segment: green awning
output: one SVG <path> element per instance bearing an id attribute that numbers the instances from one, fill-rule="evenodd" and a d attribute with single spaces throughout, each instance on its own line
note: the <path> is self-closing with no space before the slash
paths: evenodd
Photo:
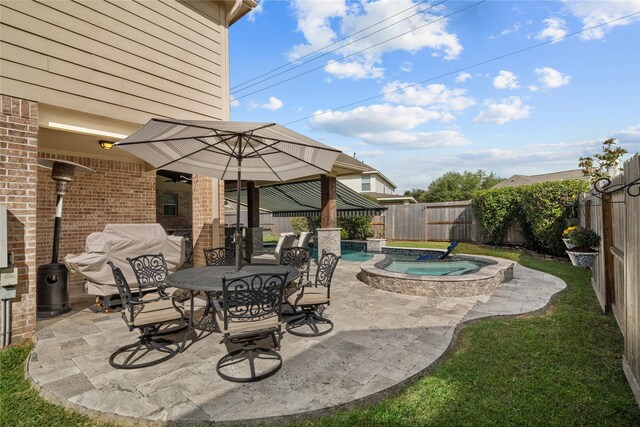
<path id="1" fill-rule="evenodd" d="M 260 188 L 260 208 L 271 211 L 274 217 L 316 216 L 320 214 L 321 208 L 321 184 L 319 180 L 300 182 L 284 183 Z M 337 216 L 376 215 L 381 215 L 386 208 L 375 202 L 361 195 L 338 181 L 336 185 Z M 225 198 L 235 205 L 236 197 L 236 190 L 225 191 Z M 247 201 L 246 190 L 241 190 L 241 203 L 246 205 Z"/>

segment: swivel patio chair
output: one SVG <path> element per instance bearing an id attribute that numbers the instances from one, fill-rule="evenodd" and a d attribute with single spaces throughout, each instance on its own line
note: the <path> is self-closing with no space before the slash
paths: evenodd
<path id="1" fill-rule="evenodd" d="M 299 271 L 300 275 L 299 279 L 297 281 L 289 283 L 285 289 L 285 299 L 291 294 L 297 291 L 302 284 L 309 280 L 310 267 L 311 261 L 311 250 L 305 247 L 292 247 L 290 248 L 285 248 L 281 250 L 280 264 L 290 266 L 295 268 Z"/>
<path id="2" fill-rule="evenodd" d="M 309 337 L 310 336 L 320 336 L 329 333 L 333 328 L 333 322 L 322 315 L 325 305 L 330 305 L 330 289 L 332 278 L 339 260 L 340 256 L 323 250 L 321 258 L 319 260 L 314 283 L 310 282 L 300 287 L 301 288 L 286 298 L 287 303 L 292 307 L 294 312 L 287 321 L 286 326 L 286 330 L 293 335 Z M 311 332 L 304 332 L 305 328 Z"/>
<path id="3" fill-rule="evenodd" d="M 183 309 L 170 298 L 160 296 L 152 300 L 143 300 L 133 295 L 129 286 L 121 270 L 108 260 L 120 295 L 122 310 L 122 317 L 131 332 L 137 328 L 140 332 L 137 342 L 123 346 L 110 355 L 109 364 L 118 369 L 131 369 L 142 368 L 156 365 L 172 358 L 184 348 L 187 337 L 187 321 Z M 183 330 L 184 332 L 181 344 L 163 337 L 175 334 Z M 162 357 L 148 359 L 148 355 L 153 351 L 163 353 Z M 176 322 L 177 326 L 162 329 L 162 327 Z"/>
<path id="4" fill-rule="evenodd" d="M 154 294 L 143 295 L 150 290 L 156 289 L 159 296 L 170 296 L 180 302 L 184 302 L 190 299 L 191 295 L 189 291 L 169 287 L 165 284 L 165 280 L 169 273 L 166 261 L 163 254 L 147 254 L 132 258 L 126 258 L 135 274 L 139 289 L 139 295 L 141 299 L 156 298 Z"/>
<path id="5" fill-rule="evenodd" d="M 218 247 L 220 248 L 203 249 L 205 260 L 207 266 L 231 266 L 235 265 L 235 248 Z"/>
<path id="6" fill-rule="evenodd" d="M 256 381 L 269 377 L 279 370 L 282 364 L 282 359 L 278 352 L 281 335 L 281 317 L 283 290 L 286 283 L 287 273 L 258 273 L 254 274 L 235 274 L 227 276 L 223 279 L 223 307 L 214 299 L 213 304 L 216 309 L 216 320 L 221 331 L 224 335 L 223 343 L 241 345 L 240 349 L 232 351 L 222 357 L 216 365 L 217 373 L 224 379 L 235 382 L 245 382 Z M 259 341 L 270 337 L 273 341 L 274 349 L 259 345 Z M 248 375 L 240 376 L 234 374 L 241 370 L 241 364 L 248 362 Z"/>
<path id="7" fill-rule="evenodd" d="M 306 248 L 309 246 L 309 242 L 312 235 L 312 233 L 310 232 L 301 232 L 299 237 L 294 243 L 292 246 L 295 247 Z"/>

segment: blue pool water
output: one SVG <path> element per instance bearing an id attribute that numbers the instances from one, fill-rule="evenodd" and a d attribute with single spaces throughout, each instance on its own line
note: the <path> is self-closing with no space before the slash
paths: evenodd
<path id="1" fill-rule="evenodd" d="M 344 260 L 349 261 L 364 262 L 369 260 L 373 258 L 374 254 L 358 251 L 354 251 L 346 250 L 342 249 L 341 259 Z M 317 250 L 315 247 L 312 253 L 312 258 L 318 260 L 318 255 Z"/>
<path id="2" fill-rule="evenodd" d="M 383 269 L 387 271 L 405 274 L 416 275 L 439 276 L 456 276 L 466 274 L 476 270 L 485 265 L 466 260 L 441 262 L 435 261 L 409 261 L 395 260 Z"/>

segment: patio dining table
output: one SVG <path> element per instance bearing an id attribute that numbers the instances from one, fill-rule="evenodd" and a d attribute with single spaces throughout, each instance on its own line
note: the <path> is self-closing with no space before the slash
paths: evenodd
<path id="1" fill-rule="evenodd" d="M 165 280 L 166 286 L 187 290 L 191 292 L 190 305 L 189 330 L 193 330 L 194 300 L 195 295 L 199 292 L 204 292 L 207 296 L 205 310 L 203 316 L 195 327 L 199 327 L 211 311 L 211 298 L 214 298 L 221 294 L 223 289 L 223 277 L 230 275 L 235 274 L 235 266 L 207 266 L 183 269 L 168 275 Z M 253 265 L 249 264 L 242 267 L 239 274 L 254 274 L 258 273 L 267 274 L 288 273 L 287 278 L 287 283 L 291 283 L 300 277 L 300 272 L 294 267 L 282 265 Z"/>

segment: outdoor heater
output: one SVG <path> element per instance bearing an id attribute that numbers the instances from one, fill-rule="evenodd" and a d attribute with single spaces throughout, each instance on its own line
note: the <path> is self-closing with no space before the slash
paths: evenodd
<path id="1" fill-rule="evenodd" d="M 58 262 L 58 255 L 62 216 L 63 198 L 68 190 L 68 185 L 73 179 L 75 172 L 94 173 L 92 169 L 83 166 L 69 161 L 53 159 L 38 159 L 38 165 L 52 170 L 51 178 L 56 181 L 56 194 L 57 194 L 51 263 L 38 266 L 36 286 L 37 318 L 46 318 L 61 315 L 70 311 L 68 299 L 68 288 L 69 272 L 64 264 Z"/>

